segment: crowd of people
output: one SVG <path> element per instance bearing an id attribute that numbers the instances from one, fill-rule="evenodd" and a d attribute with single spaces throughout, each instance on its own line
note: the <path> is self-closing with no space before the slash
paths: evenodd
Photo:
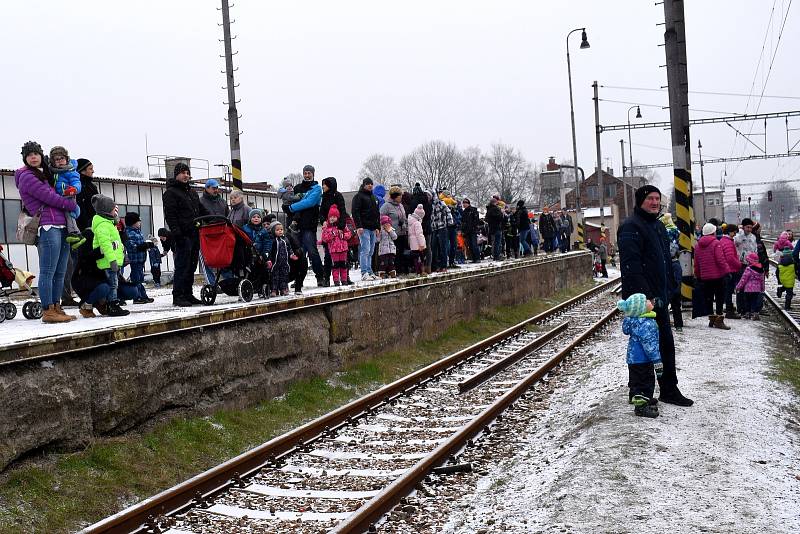
<path id="1" fill-rule="evenodd" d="M 310 266 L 319 287 L 351 285 L 350 269 L 359 269 L 363 281 L 402 276 L 422 276 L 454 269 L 467 262 L 515 258 L 571 249 L 572 219 L 564 212 L 551 213 L 546 207 L 537 218 L 522 200 L 507 203 L 497 195 L 490 197 L 482 215 L 470 198 L 457 198 L 445 190 L 426 190 L 418 182 L 408 191 L 399 185 L 383 186 L 366 177 L 348 207 L 333 176 L 316 182 L 314 167 L 306 164 L 300 184 L 285 180 L 278 191 L 283 213 L 268 213 L 249 205 L 241 191 L 231 191 L 226 202 L 217 179 L 208 179 L 199 195 L 192 186 L 191 168 L 178 162 L 162 196 L 166 228 L 160 228 L 155 236 L 142 234 L 140 214 L 130 211 L 120 218 L 118 205 L 111 198 L 101 195 L 93 182 L 94 166 L 87 158 L 71 159 L 65 147 L 53 147 L 47 156 L 39 144 L 31 140 L 22 147 L 23 166 L 14 173 L 25 213 L 38 218 L 39 294 L 43 309 L 43 323 L 69 322 L 77 318 L 64 312 L 63 306 L 78 306 L 81 317 L 128 315 L 127 301 L 139 304 L 153 302 L 146 289 L 144 272 L 148 261 L 155 288 L 161 287 L 161 263 L 170 250 L 173 256 L 172 305 L 186 307 L 202 304 L 193 293 L 194 277 L 199 266 L 208 283 L 217 283 L 231 274 L 222 269 L 218 274 L 203 262 L 197 220 L 201 216 L 218 215 L 244 231 L 252 242 L 255 269 L 264 270 L 265 296 L 287 295 L 290 286 L 300 294 Z"/>

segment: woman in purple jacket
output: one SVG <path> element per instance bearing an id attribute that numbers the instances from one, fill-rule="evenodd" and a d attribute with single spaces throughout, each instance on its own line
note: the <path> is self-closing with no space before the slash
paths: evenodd
<path id="1" fill-rule="evenodd" d="M 68 322 L 77 318 L 65 313 L 61 308 L 59 302 L 62 292 L 70 248 L 66 240 L 67 233 L 65 213 L 74 210 L 77 204 L 73 198 L 61 196 L 55 191 L 50 171 L 43 163 L 43 150 L 37 142 L 29 141 L 22 146 L 23 166 L 15 172 L 15 183 L 19 191 L 25 210 L 31 215 L 41 214 L 37 247 L 39 256 L 39 274 L 38 285 L 41 302 L 44 310 L 42 321 L 46 323 Z"/>

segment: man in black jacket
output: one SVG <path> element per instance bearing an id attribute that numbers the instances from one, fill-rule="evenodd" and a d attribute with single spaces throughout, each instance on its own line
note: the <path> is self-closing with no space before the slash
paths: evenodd
<path id="1" fill-rule="evenodd" d="M 517 203 L 517 218 L 519 235 L 519 239 L 523 248 L 523 255 L 526 256 L 532 254 L 530 242 L 530 221 L 528 211 L 525 205 L 525 201 L 521 199 Z"/>
<path id="2" fill-rule="evenodd" d="M 486 211 L 485 220 L 488 226 L 488 231 L 492 241 L 492 247 L 493 259 L 496 261 L 501 261 L 503 250 L 502 232 L 504 219 L 502 211 L 498 205 L 500 199 L 498 195 L 494 195 L 486 207 Z"/>
<path id="3" fill-rule="evenodd" d="M 462 201 L 463 212 L 461 222 L 461 229 L 465 244 L 469 249 L 472 263 L 479 263 L 481 258 L 477 241 L 480 218 L 477 208 L 472 206 L 470 199 L 465 197 Z"/>
<path id="4" fill-rule="evenodd" d="M 542 241 L 542 245 L 545 252 L 551 252 L 554 250 L 553 245 L 553 241 L 556 234 L 556 224 L 554 219 L 548 208 L 545 206 L 539 220 L 539 228 Z"/>
<path id="5" fill-rule="evenodd" d="M 332 205 L 336 205 L 340 214 L 337 224 L 338 229 L 345 230 L 346 224 L 347 212 L 343 195 L 337 189 L 337 182 L 335 177 L 328 177 L 322 180 L 322 198 L 319 213 L 319 223 L 322 224 L 326 221 L 329 210 Z M 324 287 L 330 286 L 330 281 L 332 266 L 332 260 L 327 245 L 323 244 L 324 256 L 324 263 L 323 267 L 324 273 Z"/>
<path id="6" fill-rule="evenodd" d="M 192 293 L 194 274 L 197 268 L 199 252 L 199 238 L 194 219 L 198 217 L 200 212 L 198 195 L 191 189 L 189 182 L 191 177 L 189 167 L 183 163 L 178 163 L 174 170 L 174 178 L 167 181 L 166 189 L 162 196 L 164 216 L 174 242 L 173 306 L 190 306 L 201 303 Z"/>
<path id="7" fill-rule="evenodd" d="M 362 185 L 352 201 L 352 216 L 360 239 L 359 254 L 359 260 L 362 280 L 377 280 L 372 268 L 372 258 L 380 232 L 380 215 L 377 200 L 372 191 L 374 185 L 371 178 L 367 177 L 362 180 Z"/>
<path id="8" fill-rule="evenodd" d="M 653 304 L 659 331 L 659 347 L 663 364 L 663 373 L 659 380 L 660 401 L 687 407 L 692 405 L 693 401 L 683 396 L 678 388 L 675 358 L 675 347 L 667 309 L 669 300 L 671 277 L 671 263 L 668 240 L 665 227 L 658 219 L 661 208 L 661 195 L 659 189 L 651 185 L 646 185 L 636 190 L 635 194 L 636 206 L 633 214 L 620 225 L 618 232 L 618 239 L 622 280 L 622 298 L 626 299 L 634 293 L 643 293 Z"/>

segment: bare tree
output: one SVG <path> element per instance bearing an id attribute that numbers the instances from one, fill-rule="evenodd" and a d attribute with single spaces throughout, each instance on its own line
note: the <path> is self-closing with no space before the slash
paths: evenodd
<path id="1" fill-rule="evenodd" d="M 768 190 L 772 192 L 772 201 L 769 202 L 768 193 L 764 192 L 758 203 L 758 218 L 762 225 L 778 233 L 783 230 L 785 222 L 789 220 L 790 216 L 796 213 L 799 204 L 798 197 L 798 191 L 787 182 L 777 182 L 777 181 L 768 186 Z"/>
<path id="2" fill-rule="evenodd" d="M 409 189 L 417 182 L 421 183 L 425 189 L 458 191 L 461 187 L 464 177 L 465 162 L 464 157 L 454 144 L 436 140 L 423 144 L 401 159 L 399 167 L 401 180 Z"/>
<path id="3" fill-rule="evenodd" d="M 492 146 L 491 151 L 486 157 L 488 168 L 489 183 L 494 193 L 499 194 L 501 198 L 507 201 L 522 198 L 528 199 L 535 190 L 536 173 L 533 168 L 525 159 L 519 150 L 511 146 L 497 143 Z"/>
<path id="4" fill-rule="evenodd" d="M 456 190 L 452 191 L 453 194 L 470 198 L 476 207 L 480 205 L 492 195 L 492 189 L 488 177 L 488 167 L 487 162 L 480 148 L 476 146 L 472 146 L 465 149 L 462 154 L 463 160 L 462 178 L 460 182 L 460 187 Z"/>
<path id="5" fill-rule="evenodd" d="M 143 178 L 144 174 L 138 167 L 132 166 L 120 166 L 117 171 L 117 175 L 121 177 L 126 177 Z"/>
<path id="6" fill-rule="evenodd" d="M 368 176 L 377 183 L 388 185 L 400 182 L 399 168 L 395 162 L 394 157 L 378 153 L 369 156 L 362 164 L 362 166 L 357 176 L 358 183 L 353 185 L 359 186 L 361 181 Z"/>

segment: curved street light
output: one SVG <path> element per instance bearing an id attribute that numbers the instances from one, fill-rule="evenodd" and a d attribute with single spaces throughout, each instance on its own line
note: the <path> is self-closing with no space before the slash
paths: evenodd
<path id="1" fill-rule="evenodd" d="M 573 166 L 576 186 L 575 190 L 576 208 L 576 217 L 578 225 L 582 224 L 580 200 L 580 182 L 578 176 L 578 166 L 576 142 L 576 135 L 573 96 L 571 74 L 571 68 L 569 48 L 569 36 L 577 31 L 581 31 L 581 40 L 580 49 L 585 49 L 590 48 L 585 28 L 577 28 L 569 32 L 566 37 L 566 45 L 569 87 L 570 107 L 572 136 L 573 154 Z M 579 236 L 579 241 L 582 241 Z"/>

